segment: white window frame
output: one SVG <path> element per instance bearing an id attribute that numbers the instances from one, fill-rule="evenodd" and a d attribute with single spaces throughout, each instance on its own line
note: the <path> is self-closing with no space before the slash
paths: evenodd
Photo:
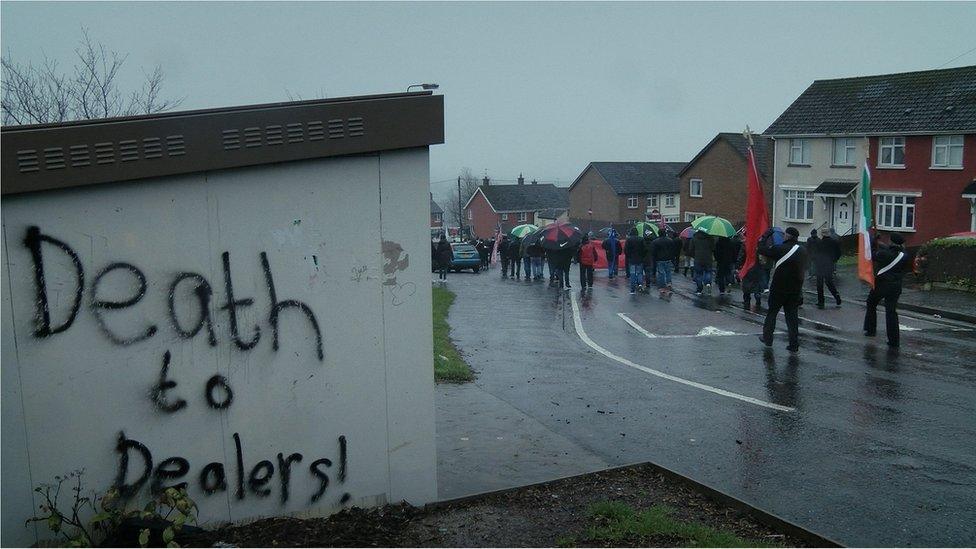
<path id="1" fill-rule="evenodd" d="M 882 168 L 905 168 L 904 160 L 906 148 L 905 138 L 900 136 L 892 136 L 890 137 L 883 137 L 879 138 L 879 148 L 878 163 L 877 167 Z M 902 163 L 895 163 L 895 153 L 899 147 L 902 152 Z M 891 149 L 891 162 L 884 162 L 884 154 L 886 149 Z"/>
<path id="2" fill-rule="evenodd" d="M 671 193 L 665 195 L 664 207 L 671 208 L 675 207 L 675 194 Z"/>
<path id="3" fill-rule="evenodd" d="M 814 216 L 814 199 L 813 190 L 797 189 L 783 189 L 784 204 L 782 220 L 803 223 L 808 223 L 813 222 Z M 804 217 L 797 215 L 802 208 Z M 791 201 L 794 205 L 791 209 Z"/>
<path id="4" fill-rule="evenodd" d="M 501 220 L 503 221 L 507 221 L 508 219 L 508 214 L 506 213 L 502 213 L 501 216 Z"/>
<path id="5" fill-rule="evenodd" d="M 932 163 L 931 168 L 954 169 L 963 169 L 964 135 L 942 135 L 933 137 Z M 959 153 L 959 164 L 951 164 L 951 154 L 954 149 L 958 149 Z M 940 150 L 944 151 L 944 162 L 938 163 L 936 159 Z M 938 143 L 941 139 L 943 143 Z M 958 139 L 958 143 L 954 142 Z"/>
<path id="6" fill-rule="evenodd" d="M 442 222 L 442 213 L 433 213 L 433 221 L 437 223 Z M 469 209 L 468 216 L 469 214 L 470 217 L 471 213 Z"/>
<path id="7" fill-rule="evenodd" d="M 856 146 L 854 138 L 848 138 L 834 138 L 832 144 L 832 166 L 854 167 L 856 164 Z M 843 146 L 845 158 L 838 158 L 838 145 L 843 142 Z"/>
<path id="8" fill-rule="evenodd" d="M 473 220 L 473 210 L 468 210 L 467 213 L 467 219 L 469 220 Z"/>
<path id="9" fill-rule="evenodd" d="M 915 232 L 917 223 L 917 194 L 911 194 L 886 193 L 875 195 L 876 228 L 883 230 L 905 232 Z M 910 216 L 912 225 L 907 224 Z"/>
<path id="10" fill-rule="evenodd" d="M 527 220 L 527 216 L 528 216 L 527 212 L 519 212 L 517 215 L 517 221 L 521 223 L 525 223 Z"/>
<path id="11" fill-rule="evenodd" d="M 627 200 L 627 208 L 630 209 L 636 209 L 638 208 L 639 200 L 637 196 L 630 196 Z"/>
<path id="12" fill-rule="evenodd" d="M 702 179 L 694 178 L 689 181 L 689 197 L 702 197 L 703 188 L 703 184 Z M 698 191 L 699 192 L 695 193 L 695 183 L 699 184 L 698 185 Z"/>
<path id="13" fill-rule="evenodd" d="M 652 194 L 647 196 L 647 208 L 658 208 L 659 199 L 658 195 Z"/>
<path id="14" fill-rule="evenodd" d="M 701 212 L 694 212 L 686 211 L 684 214 L 684 218 L 685 222 L 690 222 L 701 217 L 703 217 L 708 214 Z"/>
<path id="15" fill-rule="evenodd" d="M 671 215 L 669 216 L 664 216 L 664 219 L 663 217 L 665 223 L 675 223 L 679 222 L 680 216 L 675 215 Z"/>
<path id="16" fill-rule="evenodd" d="M 792 166 L 810 166 L 810 144 L 808 139 L 796 138 L 798 139 L 790 139 L 789 164 Z M 794 155 L 797 150 L 799 153 L 799 159 L 797 160 Z"/>

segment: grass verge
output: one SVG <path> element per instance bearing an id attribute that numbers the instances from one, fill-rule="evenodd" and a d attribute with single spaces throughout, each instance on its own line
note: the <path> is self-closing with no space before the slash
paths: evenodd
<path id="1" fill-rule="evenodd" d="M 781 547 L 777 544 L 742 538 L 731 532 L 717 529 L 695 522 L 686 522 L 673 517 L 674 511 L 667 506 L 655 505 L 644 511 L 638 512 L 623 502 L 607 501 L 592 505 L 589 512 L 591 524 L 580 537 L 563 537 L 557 540 L 557 547 L 587 546 L 700 547 Z"/>
<path id="2" fill-rule="evenodd" d="M 837 266 L 852 266 L 858 264 L 858 255 L 846 255 L 839 258 L 837 262 Z"/>
<path id="3" fill-rule="evenodd" d="M 455 299 L 455 294 L 447 289 L 435 287 L 432 291 L 433 311 L 433 357 L 435 381 L 444 382 L 465 382 L 473 380 L 474 376 L 470 368 L 460 355 L 450 338 L 449 333 L 450 329 L 447 320 L 448 312 Z"/>

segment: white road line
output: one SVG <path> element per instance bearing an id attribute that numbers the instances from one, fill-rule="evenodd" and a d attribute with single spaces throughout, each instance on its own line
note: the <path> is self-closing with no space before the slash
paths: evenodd
<path id="1" fill-rule="evenodd" d="M 575 328 L 580 339 L 590 347 L 604 356 L 622 364 L 655 376 L 692 387 L 752 404 L 780 411 L 793 412 L 795 408 L 775 404 L 692 381 L 681 378 L 640 365 L 618 356 L 605 349 L 589 338 L 583 327 L 575 292 L 570 295 Z"/>
<path id="2" fill-rule="evenodd" d="M 616 314 L 636 330 L 648 338 L 659 339 L 693 338 L 700 337 L 725 336 L 733 336 L 756 335 L 754 334 L 743 334 L 722 330 L 713 326 L 705 326 L 696 334 L 660 335 L 649 332 L 633 320 L 625 313 L 618 313 Z"/>

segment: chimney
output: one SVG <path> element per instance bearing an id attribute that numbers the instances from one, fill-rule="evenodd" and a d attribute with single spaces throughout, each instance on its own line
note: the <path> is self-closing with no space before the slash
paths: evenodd
<path id="1" fill-rule="evenodd" d="M 489 186 L 490 184 L 490 180 L 486 175 L 483 179 L 483 185 L 485 186 Z"/>
<path id="2" fill-rule="evenodd" d="M 521 172 L 518 178 L 518 185 L 524 185 L 524 178 Z"/>
<path id="3" fill-rule="evenodd" d="M 531 182 L 532 185 L 537 185 L 538 183 L 539 182 L 535 179 L 534 178 Z"/>

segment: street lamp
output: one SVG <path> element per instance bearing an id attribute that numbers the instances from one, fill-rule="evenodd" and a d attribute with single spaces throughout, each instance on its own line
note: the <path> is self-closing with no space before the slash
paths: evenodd
<path id="1" fill-rule="evenodd" d="M 406 91 L 409 92 L 412 88 L 416 87 L 420 87 L 424 90 L 435 90 L 439 88 L 439 85 L 435 83 L 423 83 L 421 84 L 414 84 L 407 87 Z"/>

